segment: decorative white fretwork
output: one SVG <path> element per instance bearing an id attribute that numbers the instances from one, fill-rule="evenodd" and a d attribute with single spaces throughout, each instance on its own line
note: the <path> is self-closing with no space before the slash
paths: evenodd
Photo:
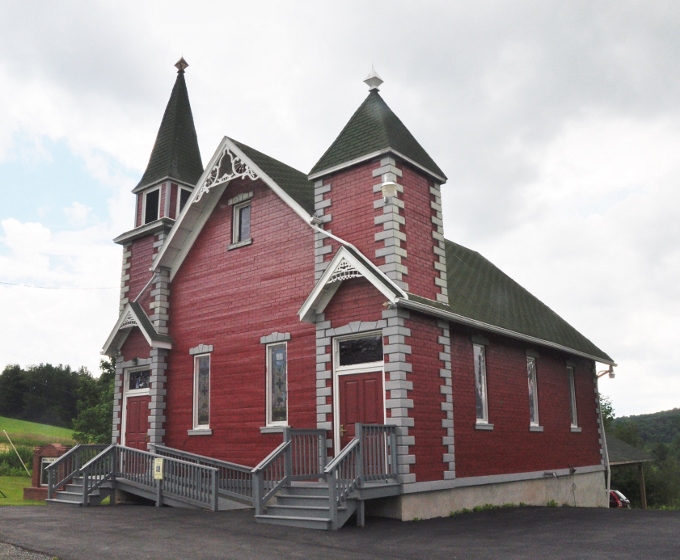
<path id="1" fill-rule="evenodd" d="M 340 282 L 346 280 L 354 278 L 361 277 L 362 275 L 358 270 L 353 267 L 350 263 L 343 259 L 337 267 L 331 276 L 327 283 L 332 283 L 338 281 Z"/>
<path id="2" fill-rule="evenodd" d="M 243 160 L 232 152 L 226 145 L 217 162 L 210 171 L 204 183 L 200 186 L 199 191 L 193 203 L 198 202 L 206 192 L 217 186 L 237 178 L 247 177 L 254 181 L 259 177 Z M 230 166 L 226 165 L 227 168 L 221 176 L 219 175 L 221 170 L 224 159 L 228 155 L 230 159 Z"/>
<path id="3" fill-rule="evenodd" d="M 136 319 L 133 314 L 129 311 L 128 311 L 119 328 L 119 330 L 121 330 L 138 326 L 137 320 Z"/>

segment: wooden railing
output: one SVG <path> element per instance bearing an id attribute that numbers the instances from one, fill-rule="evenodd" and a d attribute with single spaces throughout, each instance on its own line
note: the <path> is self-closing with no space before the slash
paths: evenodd
<path id="1" fill-rule="evenodd" d="M 83 479 L 82 503 L 85 507 L 89 505 L 89 498 L 91 494 L 106 482 L 115 478 L 117 453 L 116 455 L 116 445 L 111 445 L 92 459 L 81 468 L 81 472 Z"/>
<path id="2" fill-rule="evenodd" d="M 130 481 L 148 489 L 157 491 L 156 505 L 162 505 L 163 496 L 166 495 L 197 506 L 217 511 L 218 501 L 218 469 L 213 467 L 168 457 L 163 457 L 163 480 L 154 480 L 153 471 L 154 460 L 162 455 L 120 446 L 116 446 L 116 478 Z"/>
<path id="3" fill-rule="evenodd" d="M 357 422 L 355 430 L 356 437 L 325 467 L 324 477 L 328 485 L 331 521 L 333 530 L 338 528 L 338 508 L 357 488 L 361 488 L 366 482 L 397 480 L 396 427 L 389 425 L 363 425 Z"/>
<path id="4" fill-rule="evenodd" d="M 293 480 L 318 480 L 323 478 L 326 459 L 326 431 L 315 429 L 298 429 L 284 428 L 284 441 L 258 465 L 252 470 L 253 482 L 253 504 L 258 515 L 263 513 L 265 505 L 281 487 Z"/>
<path id="5" fill-rule="evenodd" d="M 218 494 L 222 496 L 252 505 L 253 497 L 252 468 L 238 464 L 190 453 L 160 445 L 152 445 L 152 451 L 161 456 L 167 457 L 216 468 L 218 472 Z"/>
<path id="6" fill-rule="evenodd" d="M 56 460 L 45 467 L 48 474 L 48 499 L 52 499 L 55 490 L 70 482 L 73 478 L 80 475 L 82 467 L 108 447 L 103 444 L 78 444 Z"/>

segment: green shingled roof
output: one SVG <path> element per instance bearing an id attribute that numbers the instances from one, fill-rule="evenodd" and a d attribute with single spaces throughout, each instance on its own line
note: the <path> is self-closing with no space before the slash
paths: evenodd
<path id="1" fill-rule="evenodd" d="M 477 252 L 447 240 L 446 249 L 449 306 L 453 312 L 482 322 L 558 344 L 610 362 L 611 358 L 544 304 Z"/>
<path id="2" fill-rule="evenodd" d="M 409 293 L 409 300 L 437 309 L 454 313 L 464 318 L 561 346 L 612 364 L 612 359 L 558 315 L 480 254 L 453 242 L 446 240 L 447 281 L 449 305 L 431 300 Z"/>
<path id="3" fill-rule="evenodd" d="M 240 142 L 230 139 L 245 155 L 273 180 L 311 216 L 314 212 L 314 190 L 313 183 L 307 179 L 307 175 Z"/>
<path id="4" fill-rule="evenodd" d="M 644 451 L 636 448 L 608 433 L 607 432 L 606 438 L 609 461 L 612 466 L 653 461 L 653 457 Z"/>
<path id="5" fill-rule="evenodd" d="M 198 180 L 203 172 L 203 168 L 190 104 L 183 71 L 179 71 L 167 106 L 156 139 L 145 173 L 136 188 L 151 185 L 167 177 L 172 178 L 193 186 Z"/>
<path id="6" fill-rule="evenodd" d="M 330 147 L 310 172 L 310 176 L 347 163 L 376 152 L 390 148 L 400 153 L 442 179 L 446 178 L 443 172 L 384 101 L 377 90 L 372 90 Z"/>

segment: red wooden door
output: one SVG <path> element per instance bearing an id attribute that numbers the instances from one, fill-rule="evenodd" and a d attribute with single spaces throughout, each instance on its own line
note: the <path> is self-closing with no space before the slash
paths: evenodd
<path id="1" fill-rule="evenodd" d="M 382 372 L 376 372 L 346 375 L 339 376 L 340 426 L 340 447 L 343 448 L 355 435 L 355 423 L 372 424 L 384 424 L 384 414 Z"/>
<path id="2" fill-rule="evenodd" d="M 136 396 L 127 398 L 126 407 L 125 444 L 127 446 L 146 451 L 147 449 L 147 436 L 149 427 L 148 423 L 150 396 Z"/>

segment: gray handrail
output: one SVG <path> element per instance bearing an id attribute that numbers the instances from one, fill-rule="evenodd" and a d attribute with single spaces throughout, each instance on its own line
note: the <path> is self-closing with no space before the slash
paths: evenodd
<path id="1" fill-rule="evenodd" d="M 391 479 L 398 480 L 396 445 L 396 427 L 391 425 L 364 425 L 358 422 L 355 426 L 355 438 L 324 468 L 324 477 L 328 486 L 330 511 L 332 528 L 338 529 L 338 506 L 350 496 L 357 488 L 361 488 L 365 482 L 384 481 Z"/>
<path id="2" fill-rule="evenodd" d="M 120 446 L 116 446 L 116 478 L 127 480 L 149 489 L 153 489 L 157 491 L 156 505 L 162 505 L 163 494 L 168 494 L 201 507 L 206 507 L 217 512 L 218 500 L 217 476 L 218 468 L 202 465 L 192 462 L 162 456 L 158 454 Z M 154 480 L 153 473 L 153 462 L 154 458 L 164 458 L 164 472 L 162 481 Z"/>
<path id="3" fill-rule="evenodd" d="M 299 480 L 319 480 L 324 478 L 323 470 L 326 462 L 326 431 L 322 429 L 295 429 L 288 427 L 283 427 L 283 434 L 284 441 L 252 470 L 253 482 L 253 502 L 257 515 L 262 514 L 266 503 L 279 489 L 290 481 Z"/>
<path id="4" fill-rule="evenodd" d="M 72 480 L 75 476 L 79 475 L 83 464 L 88 462 L 92 458 L 97 456 L 108 445 L 100 444 L 78 444 L 49 465 L 45 467 L 48 474 L 48 499 L 52 499 L 55 489 L 61 487 Z M 67 474 L 59 482 L 55 482 L 56 477 L 59 470 Z"/>
<path id="5" fill-rule="evenodd" d="M 220 495 L 252 505 L 253 501 L 253 483 L 252 468 L 242 465 L 172 448 L 159 444 L 151 445 L 155 453 L 166 457 L 179 458 L 194 463 L 213 467 L 218 469 L 218 491 Z"/>
<path id="6" fill-rule="evenodd" d="M 286 467 L 286 455 L 291 446 L 291 440 L 283 442 L 252 470 L 253 482 L 253 504 L 255 507 L 256 515 L 261 515 L 264 510 L 264 504 L 273 496 L 276 491 L 288 481 L 288 476 L 286 471 L 290 472 Z"/>

